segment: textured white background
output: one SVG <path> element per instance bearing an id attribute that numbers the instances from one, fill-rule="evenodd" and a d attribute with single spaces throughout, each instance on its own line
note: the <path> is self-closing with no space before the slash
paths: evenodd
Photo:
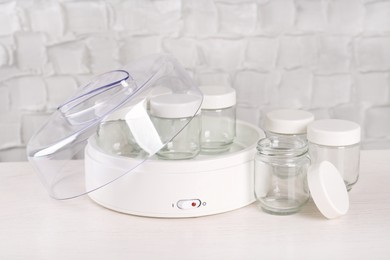
<path id="1" fill-rule="evenodd" d="M 183 0 L 43 1 L 24 0 L 14 1 L 0 1 L 0 161 L 25 160 L 25 146 L 32 134 L 61 102 L 94 75 L 120 67 L 130 61 L 148 54 L 163 52 L 172 53 L 185 67 L 199 84 L 221 84 L 233 86 L 238 92 L 238 117 L 261 126 L 263 114 L 273 108 L 285 107 L 306 109 L 314 112 L 317 118 L 341 118 L 356 121 L 363 126 L 363 148 L 390 148 L 390 1 L 352 0 Z"/>

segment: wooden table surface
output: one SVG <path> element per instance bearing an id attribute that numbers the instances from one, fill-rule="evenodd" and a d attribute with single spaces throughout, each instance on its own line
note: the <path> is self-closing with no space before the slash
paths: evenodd
<path id="1" fill-rule="evenodd" d="M 181 219 L 168 219 L 146 218 L 117 213 L 97 205 L 86 196 L 66 201 L 58 201 L 50 198 L 28 162 L 0 163 L 0 259 L 373 259 L 390 259 L 390 149 L 381 151 L 362 151 L 360 180 L 350 192 L 350 209 L 347 215 L 339 219 L 327 220 L 319 212 L 311 200 L 299 213 L 288 216 L 275 216 L 264 213 L 254 204 L 238 210 L 218 215 L 197 218 Z"/>

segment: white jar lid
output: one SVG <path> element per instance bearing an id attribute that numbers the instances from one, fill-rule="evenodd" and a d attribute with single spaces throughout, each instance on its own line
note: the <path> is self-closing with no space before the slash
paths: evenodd
<path id="1" fill-rule="evenodd" d="M 312 122 L 308 127 L 307 138 L 310 142 L 321 145 L 328 146 L 343 146 L 356 144 L 360 142 L 361 136 L 361 128 L 357 123 L 349 121 L 337 119 L 325 119 Z"/>
<path id="2" fill-rule="evenodd" d="M 279 110 L 275 110 L 270 112 L 266 114 L 265 121 L 265 126 L 266 130 L 274 133 L 287 134 L 305 134 L 307 129 L 307 125 L 313 121 L 314 121 L 314 115 L 308 111 L 289 109 L 281 109 Z"/>
<path id="3" fill-rule="evenodd" d="M 195 96 L 188 94 L 170 94 L 166 95 L 162 95 L 154 97 L 150 99 L 150 113 L 156 117 L 167 118 L 182 118 L 191 117 L 195 116 L 194 111 L 198 111 L 199 103 L 199 99 Z"/>
<path id="4" fill-rule="evenodd" d="M 211 86 L 203 86 L 199 87 L 199 88 L 203 94 L 202 110 L 203 109 L 221 109 L 233 106 L 236 104 L 236 90 L 230 87 L 220 86 L 209 85 Z"/>
<path id="5" fill-rule="evenodd" d="M 348 192 L 340 173 L 335 166 L 331 163 L 327 161 L 322 161 L 321 163 L 314 165 L 310 166 L 308 173 L 307 180 L 308 178 L 308 184 L 312 198 L 317 207 L 324 216 L 329 219 L 335 218 L 346 214 L 349 208 L 349 199 Z"/>
<path id="6" fill-rule="evenodd" d="M 148 97 L 147 104 L 147 108 L 150 109 L 150 99 L 157 96 L 164 95 L 172 94 L 173 93 L 172 90 L 167 87 L 162 86 L 158 86 L 151 90 L 151 91 Z"/>

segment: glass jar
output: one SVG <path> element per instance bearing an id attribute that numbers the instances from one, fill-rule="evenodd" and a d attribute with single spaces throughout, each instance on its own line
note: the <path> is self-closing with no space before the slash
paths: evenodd
<path id="1" fill-rule="evenodd" d="M 310 165 L 310 160 L 307 155 L 308 145 L 304 140 L 272 136 L 267 138 L 262 139 L 258 142 L 257 149 L 257 154 L 255 158 L 255 196 L 263 210 L 268 213 L 280 215 L 292 214 L 298 211 L 308 201 L 310 194 L 307 183 L 307 172 Z"/>
<path id="2" fill-rule="evenodd" d="M 307 125 L 313 121 L 314 121 L 314 115 L 308 111 L 292 109 L 279 109 L 267 113 L 265 117 L 265 130 L 267 136 L 282 136 L 295 139 L 298 138 L 306 141 Z"/>
<path id="3" fill-rule="evenodd" d="M 125 156 L 130 157 L 137 157 L 142 150 L 137 143 L 134 138 L 125 119 L 131 108 L 129 107 L 125 107 L 118 110 L 106 117 L 99 125 L 97 131 L 96 139 L 99 146 L 103 151 L 113 155 Z"/>
<path id="4" fill-rule="evenodd" d="M 356 123 L 349 121 L 337 119 L 326 119 L 313 122 L 308 127 L 309 153 L 313 164 L 318 164 L 324 161 L 328 161 L 334 165 L 340 173 L 348 190 L 348 192 L 358 180 L 359 174 L 360 152 L 360 147 L 361 131 L 360 126 Z"/>
<path id="5" fill-rule="evenodd" d="M 119 119 L 115 120 L 102 121 L 99 126 L 97 132 L 97 142 L 100 148 L 104 151 L 111 154 L 115 155 L 131 157 L 135 157 L 141 152 L 141 148 L 137 144 L 132 135 L 125 120 Z"/>
<path id="6" fill-rule="evenodd" d="M 150 99 L 150 112 L 152 121 L 159 133 L 163 144 L 167 144 L 157 152 L 158 157 L 162 159 L 191 159 L 198 155 L 200 151 L 201 122 L 199 113 L 194 116 L 194 111 L 196 111 L 199 106 L 198 98 L 188 94 L 170 94 L 157 96 Z M 172 132 L 179 132 L 172 140 Z"/>
<path id="7" fill-rule="evenodd" d="M 228 150 L 233 142 L 236 134 L 236 93 L 233 88 L 220 86 L 203 86 L 199 88 L 203 92 L 202 113 L 201 117 L 202 122 L 201 145 L 201 153 L 220 153 Z"/>

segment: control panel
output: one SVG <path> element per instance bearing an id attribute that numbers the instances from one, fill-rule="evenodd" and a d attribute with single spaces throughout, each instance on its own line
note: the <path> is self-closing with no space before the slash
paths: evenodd
<path id="1" fill-rule="evenodd" d="M 198 199 L 187 199 L 185 200 L 179 200 L 176 204 L 179 209 L 185 210 L 197 208 L 201 206 L 201 205 L 205 205 L 206 205 L 204 201 L 203 203 Z"/>

